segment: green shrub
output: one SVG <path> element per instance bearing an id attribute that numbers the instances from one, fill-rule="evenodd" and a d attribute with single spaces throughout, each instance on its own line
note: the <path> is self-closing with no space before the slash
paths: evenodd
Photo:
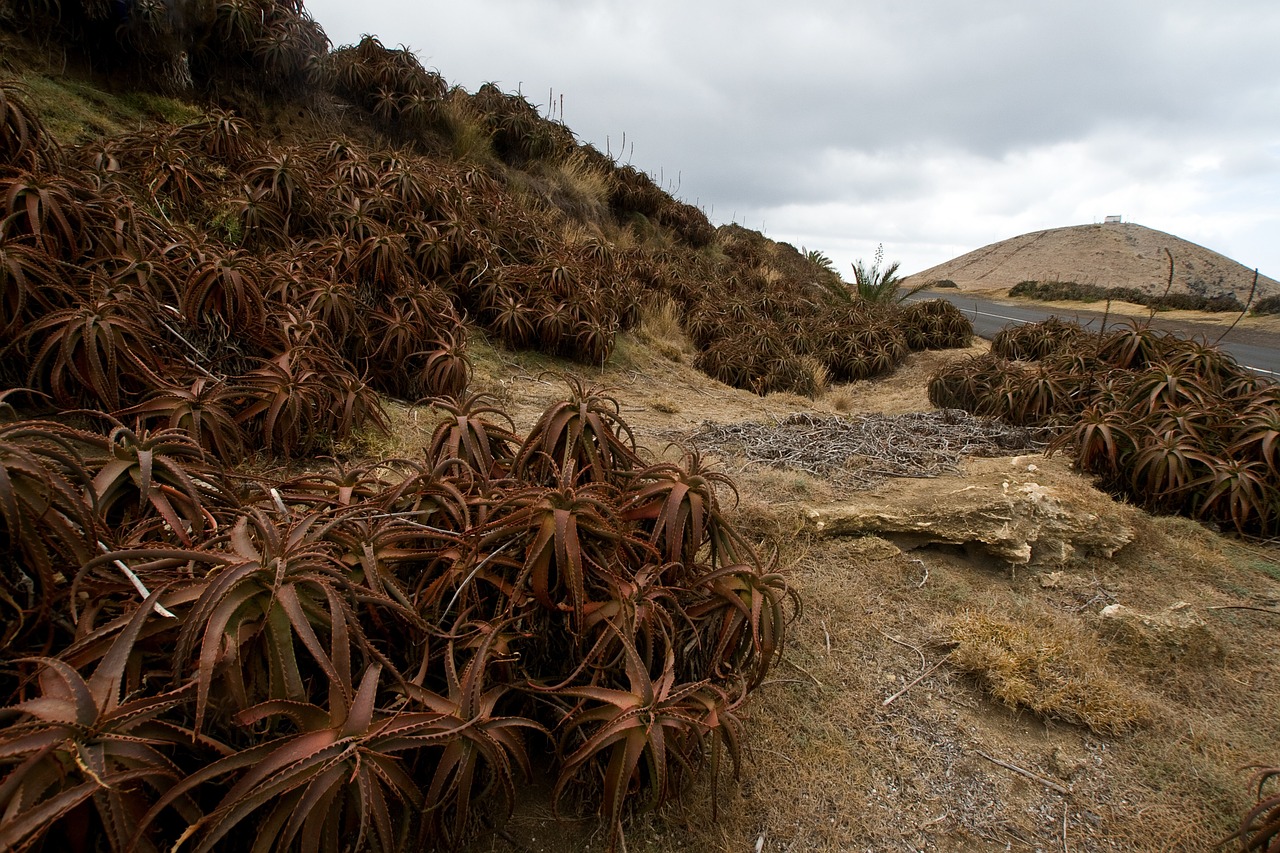
<path id="1" fill-rule="evenodd" d="M 1228 313 L 1243 312 L 1245 307 L 1234 294 L 1224 294 L 1207 299 L 1202 310 L 1219 313 Z"/>
<path id="2" fill-rule="evenodd" d="M 1122 301 L 1144 306 L 1149 304 L 1152 298 L 1149 294 L 1137 288 L 1129 287 L 1113 287 L 1108 290 L 1109 298 L 1115 301 Z"/>
<path id="3" fill-rule="evenodd" d="M 1202 297 L 1187 293 L 1170 293 L 1162 296 L 1149 299 L 1145 304 L 1157 310 L 1202 310 L 1208 300 Z"/>
<path id="4" fill-rule="evenodd" d="M 1251 310 L 1251 313 L 1259 316 L 1280 314 L 1280 295 L 1274 295 L 1262 299 L 1256 302 Z"/>
<path id="5" fill-rule="evenodd" d="M 1087 302 L 1099 301 L 1108 297 L 1107 291 L 1099 286 L 1067 281 L 1037 281 L 1027 280 L 1019 283 L 1009 290 L 1009 297 L 1023 297 L 1048 301 L 1065 300 Z"/>
<path id="6" fill-rule="evenodd" d="M 1039 281 L 1027 280 L 1019 283 L 1009 290 L 1009 296 L 1036 299 L 1047 301 L 1068 301 L 1093 302 L 1102 300 L 1121 301 L 1149 307 L 1158 310 L 1194 310 L 1216 312 L 1242 312 L 1245 308 L 1233 294 L 1227 294 L 1211 297 L 1188 293 L 1172 293 L 1154 296 L 1136 287 L 1116 287 L 1104 288 L 1100 286 L 1066 281 Z"/>

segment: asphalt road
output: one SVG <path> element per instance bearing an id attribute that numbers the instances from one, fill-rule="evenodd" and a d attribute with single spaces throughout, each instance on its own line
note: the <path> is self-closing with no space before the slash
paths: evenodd
<path id="1" fill-rule="evenodd" d="M 988 339 L 1011 323 L 1033 323 L 1055 316 L 1063 320 L 1073 320 L 1088 328 L 1100 329 L 1104 312 L 1081 309 L 1048 309 L 1030 305 L 990 300 L 957 291 L 945 291 L 923 291 L 910 297 L 910 301 L 940 298 L 948 300 L 961 309 L 973 324 L 976 334 Z M 1236 328 L 1231 330 L 1218 345 L 1234 356 L 1241 365 L 1259 374 L 1280 380 L 1280 334 Z M 1151 322 L 1154 328 L 1174 332 L 1184 337 L 1198 336 L 1211 342 L 1217 340 L 1226 327 L 1221 325 L 1166 320 L 1157 315 Z M 1108 328 L 1127 319 L 1113 315 L 1107 319 Z"/>

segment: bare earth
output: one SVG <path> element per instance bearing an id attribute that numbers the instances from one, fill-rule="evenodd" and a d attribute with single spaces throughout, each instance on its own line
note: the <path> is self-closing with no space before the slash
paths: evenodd
<path id="1" fill-rule="evenodd" d="M 628 820 L 627 850 L 826 851 L 1204 851 L 1230 832 L 1249 801 L 1246 765 L 1280 760 L 1280 614 L 1280 550 L 1215 534 L 1186 519 L 1153 517 L 1100 495 L 1059 456 L 974 461 L 1020 481 L 1043 480 L 1065 501 L 1100 503 L 1132 526 L 1136 538 L 1111 558 L 1078 557 L 1053 571 L 1010 567 L 955 547 L 903 550 L 880 536 L 818 538 L 803 531 L 803 510 L 848 493 L 830 481 L 729 456 L 717 461 L 741 486 L 736 520 L 757 538 L 777 541 L 783 568 L 805 602 L 781 661 L 751 700 L 746 733 L 751 755 L 738 785 L 722 773 L 719 815 L 711 817 L 710 779 L 680 807 Z M 761 398 L 712 382 L 689 367 L 691 351 L 676 333 L 652 326 L 625 337 L 606 370 L 584 370 L 553 359 L 474 346 L 477 388 L 495 394 L 526 431 L 546 404 L 561 397 L 565 385 L 549 372 L 573 371 L 613 393 L 639 440 L 653 456 L 677 454 L 667 443 L 707 422 L 776 419 L 795 412 L 900 413 L 929 410 L 924 383 L 938 364 L 967 355 L 963 350 L 915 354 L 889 379 L 838 387 L 815 401 L 784 394 Z M 472 844 L 473 850 L 576 851 L 604 849 L 604 836 L 595 822 L 555 822 L 540 779 L 502 830 Z M 1201 626 L 1168 643 L 1111 629 L 1098 613 L 1116 603 L 1148 614 L 1185 602 Z M 396 435 L 365 448 L 373 454 L 412 454 L 426 443 L 435 419 L 429 408 L 396 410 Z M 905 490 L 930 490 L 941 496 L 966 487 L 964 472 L 944 479 L 890 481 L 877 490 L 889 506 L 905 500 Z"/>

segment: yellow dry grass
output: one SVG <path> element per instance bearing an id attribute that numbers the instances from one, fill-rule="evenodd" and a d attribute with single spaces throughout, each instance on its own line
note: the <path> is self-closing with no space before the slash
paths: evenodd
<path id="1" fill-rule="evenodd" d="M 595 207 L 606 207 L 613 187 L 613 177 L 597 165 L 588 160 L 582 151 L 577 150 L 556 166 L 559 176 L 564 185 Z"/>
<path id="2" fill-rule="evenodd" d="M 1042 608 L 1039 612 L 1023 612 L 1005 616 L 979 611 L 965 611 L 952 618 L 945 628 L 946 642 L 950 645 L 949 662 L 958 669 L 975 676 L 989 695 L 1011 708 L 1029 710 L 1040 717 L 1082 725 L 1099 734 L 1124 734 L 1152 720 L 1150 703 L 1108 673 L 1100 643 L 1094 635 Z"/>
<path id="3" fill-rule="evenodd" d="M 459 161 L 487 165 L 497 162 L 492 145 L 492 134 L 479 112 L 469 103 L 465 92 L 459 89 L 451 93 L 439 106 L 441 121 L 448 135 L 452 155 Z"/>

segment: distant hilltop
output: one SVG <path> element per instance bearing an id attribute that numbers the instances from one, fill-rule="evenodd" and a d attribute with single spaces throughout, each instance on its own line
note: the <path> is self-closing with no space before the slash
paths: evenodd
<path id="1" fill-rule="evenodd" d="M 1163 293 L 1168 280 L 1168 251 L 1175 261 L 1172 293 L 1190 293 L 1211 297 L 1233 293 L 1242 303 L 1248 298 L 1255 271 L 1230 258 L 1179 237 L 1132 223 L 1109 222 L 1037 231 L 994 243 L 905 278 L 905 286 L 938 280 L 952 280 L 961 290 L 980 291 L 1007 290 L 1022 281 L 1071 281 L 1108 287 L 1136 287 L 1155 294 Z M 1259 274 L 1255 300 L 1280 293 L 1280 282 Z"/>

